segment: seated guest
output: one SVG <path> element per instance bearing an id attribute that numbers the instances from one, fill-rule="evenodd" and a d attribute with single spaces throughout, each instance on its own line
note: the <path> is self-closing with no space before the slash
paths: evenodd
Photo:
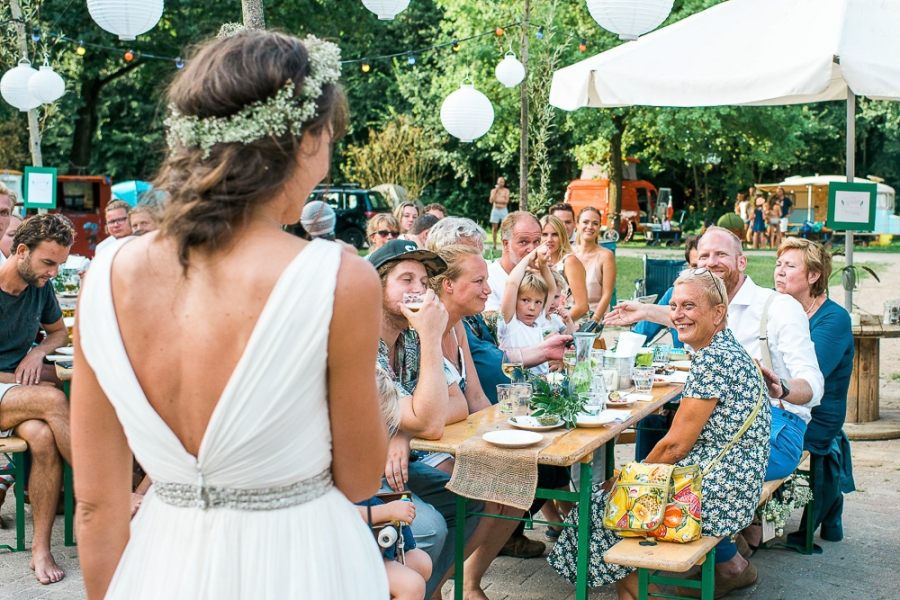
<path id="1" fill-rule="evenodd" d="M 369 252 L 371 253 L 378 249 L 391 240 L 396 240 L 400 235 L 400 226 L 396 218 L 392 215 L 388 213 L 381 213 L 374 216 L 368 220 L 366 233 L 369 246 Z"/>
<path id="2" fill-rule="evenodd" d="M 415 242 L 419 248 L 425 248 L 430 229 L 439 222 L 438 218 L 431 214 L 423 214 L 416 219 L 405 236 L 405 239 Z"/>
<path id="3" fill-rule="evenodd" d="M 393 215 L 397 220 L 400 225 L 401 237 L 407 234 L 412 225 L 419 216 L 419 211 L 417 205 L 412 202 L 402 202 L 395 207 L 393 211 Z"/>
<path id="4" fill-rule="evenodd" d="M 570 244 L 576 244 L 576 224 L 574 208 L 569 204 L 564 202 L 553 205 L 548 211 L 548 214 L 557 218 L 564 224 L 568 240 Z"/>
<path id="5" fill-rule="evenodd" d="M 301 216 L 300 222 L 310 240 L 319 238 L 338 243 L 346 251 L 354 256 L 358 255 L 357 249 L 350 244 L 336 238 L 335 233 L 336 213 L 327 203 L 320 201 L 309 201 L 304 207 Z"/>
<path id="6" fill-rule="evenodd" d="M 791 296 L 801 304 L 809 319 L 810 334 L 824 379 L 824 391 L 821 403 L 811 409 L 811 418 L 803 438 L 803 448 L 821 459 L 813 461 L 814 473 L 814 515 L 810 515 L 808 508 L 804 511 L 799 533 L 789 535 L 792 541 L 802 542 L 807 520 L 812 517 L 815 529 L 821 525 L 821 538 L 830 541 L 839 541 L 843 538 L 842 522 L 843 494 L 854 491 L 850 446 L 846 435 L 842 430 L 846 414 L 848 389 L 853 368 L 854 344 L 849 315 L 845 309 L 826 296 L 828 282 L 832 273 L 831 254 L 819 244 L 800 238 L 786 238 L 778 249 L 774 274 L 776 291 Z"/>
<path id="7" fill-rule="evenodd" d="M 489 284 L 491 291 L 486 304 L 485 311 L 489 313 L 500 311 L 503 294 L 509 274 L 520 261 L 541 244 L 541 225 L 537 218 L 529 212 L 521 211 L 515 211 L 507 215 L 500 224 L 502 251 L 501 257 L 489 265 Z"/>
<path id="8" fill-rule="evenodd" d="M 683 398 L 670 430 L 647 457 L 647 463 L 708 466 L 736 438 L 746 420 L 751 422 L 749 428 L 702 479 L 702 534 L 709 536 L 725 536 L 715 549 L 715 597 L 752 585 L 758 579 L 755 567 L 741 556 L 728 537 L 751 523 L 761 492 L 768 458 L 771 415 L 765 396 L 765 387 L 754 362 L 737 341 L 727 325 L 727 292 L 723 281 L 709 272 L 686 271 L 676 280 L 670 308 L 671 320 L 679 329 L 682 339 L 697 351 L 683 391 Z M 638 578 L 633 568 L 605 563 L 603 553 L 620 540 L 595 519 L 591 527 L 591 555 L 588 565 L 588 585 L 593 587 L 615 583 L 620 600 L 638 599 Z M 574 583 L 578 556 L 576 535 L 573 529 L 565 528 L 549 558 L 552 568 Z M 590 514 L 599 516 L 603 514 L 614 478 L 594 492 Z M 679 588 L 675 592 L 680 596 L 699 597 L 700 590 Z M 570 523 L 576 513 L 570 513 Z"/>
<path id="9" fill-rule="evenodd" d="M 0 182 L 0 266 L 5 262 L 10 253 L 11 245 L 11 240 L 7 241 L 7 234 L 9 230 L 15 231 L 15 228 L 11 227 L 13 218 L 19 219 L 13 212 L 13 208 L 15 204 L 15 194 Z"/>
<path id="10" fill-rule="evenodd" d="M 4 235 L 0 239 L 0 265 L 2 265 L 7 259 L 11 253 L 12 249 L 13 240 L 16 232 L 22 223 L 23 222 L 22 218 L 15 214 L 12 214 L 9 221 L 9 224 Z M 2 213 L 2 208 L 0 208 L 0 213 Z"/>
<path id="11" fill-rule="evenodd" d="M 436 217 L 440 220 L 444 219 L 447 215 L 447 210 L 442 204 L 436 203 L 430 203 L 424 207 L 423 214 L 431 214 Z"/>
<path id="12" fill-rule="evenodd" d="M 0 338 L 0 438 L 13 434 L 27 440 L 32 458 L 31 474 L 28 480 L 34 527 L 32 567 L 38 580 L 44 584 L 59 582 L 65 575 L 50 553 L 51 532 L 62 483 L 63 459 L 71 465 L 71 454 L 68 401 L 63 393 L 53 385 L 58 382 L 53 364 L 44 364 L 44 358 L 57 348 L 68 345 L 68 335 L 52 285 L 47 285 L 67 258 L 75 233 L 71 222 L 60 214 L 42 214 L 27 219 L 16 232 L 13 243 L 14 251 L 0 269 L 0 312 L 3 316 L 3 334 Z M 32 346 L 41 327 L 48 334 L 38 346 Z"/>
<path id="13" fill-rule="evenodd" d="M 615 256 L 612 251 L 598 244 L 601 224 L 601 214 L 596 208 L 589 206 L 581 210 L 578 217 L 577 230 L 575 240 L 574 252 L 586 269 L 586 282 L 589 310 L 592 314 L 591 318 L 600 323 L 604 315 L 608 312 L 615 287 L 616 277 Z"/>
<path id="14" fill-rule="evenodd" d="M 578 322 L 588 315 L 588 297 L 586 279 L 587 275 L 584 265 L 574 252 L 566 236 L 566 230 L 562 221 L 551 215 L 546 215 L 540 221 L 542 228 L 542 242 L 550 251 L 549 261 L 552 267 L 562 272 L 569 285 L 569 296 L 566 303 L 573 321 Z"/>
<path id="15" fill-rule="evenodd" d="M 147 204 L 139 204 L 130 210 L 128 214 L 129 223 L 134 235 L 139 236 L 149 232 L 154 231 L 158 228 L 161 217 L 158 207 Z"/>
<path id="16" fill-rule="evenodd" d="M 497 322 L 498 337 L 501 347 L 508 348 L 526 347 L 539 344 L 543 339 L 542 330 L 536 323 L 543 313 L 549 294 L 555 294 L 555 281 L 550 271 L 548 260 L 549 250 L 544 246 L 540 246 L 520 261 L 510 273 L 506 283 L 501 308 L 501 316 Z M 531 368 L 532 373 L 543 374 L 550 372 L 547 363 L 542 363 Z M 528 271 L 527 266 L 536 261 L 540 270 L 540 274 Z"/>
<path id="17" fill-rule="evenodd" d="M 425 246 L 431 251 L 438 252 L 445 246 L 459 244 L 467 245 L 475 248 L 484 253 L 484 243 L 487 238 L 487 232 L 471 219 L 458 217 L 448 217 L 441 220 L 429 230 L 429 236 Z"/>
<path id="18" fill-rule="evenodd" d="M 127 202 L 120 200 L 114 200 L 107 205 L 105 212 L 106 227 L 109 236 L 97 245 L 95 251 L 95 256 L 112 245 L 115 240 L 122 239 L 132 235 L 133 231 L 129 223 L 129 214 L 131 207 Z"/>
<path id="19" fill-rule="evenodd" d="M 571 334 L 577 329 L 577 325 L 572 320 L 569 312 L 563 305 L 563 300 L 568 292 L 568 285 L 563 275 L 558 270 L 551 270 L 551 274 L 554 280 L 555 288 L 553 294 L 548 296 L 547 306 L 536 322 L 545 338 L 549 333 L 564 334 Z"/>

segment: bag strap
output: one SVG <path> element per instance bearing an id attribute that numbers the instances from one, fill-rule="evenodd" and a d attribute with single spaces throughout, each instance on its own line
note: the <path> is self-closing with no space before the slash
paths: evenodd
<path id="1" fill-rule="evenodd" d="M 767 331 L 768 313 L 770 306 L 777 296 L 777 292 L 770 294 L 764 305 L 763 310 L 761 315 L 759 335 L 761 358 L 764 365 L 767 368 L 774 371 L 773 365 L 769 349 Z"/>
<path id="2" fill-rule="evenodd" d="M 713 461 L 706 466 L 702 471 L 702 475 L 705 475 L 715 468 L 715 467 L 734 445 L 747 431 L 756 417 L 764 401 L 768 397 L 766 393 L 767 387 L 762 373 L 756 361 L 753 361 L 759 377 L 761 386 L 755 407 L 733 439 L 726 445 Z M 747 355 L 748 358 L 752 359 Z"/>

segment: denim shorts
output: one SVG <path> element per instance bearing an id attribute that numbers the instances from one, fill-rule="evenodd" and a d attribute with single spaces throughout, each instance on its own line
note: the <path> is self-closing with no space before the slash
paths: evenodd
<path id="1" fill-rule="evenodd" d="M 765 479 L 767 481 L 782 479 L 793 473 L 799 464 L 803 448 L 803 441 L 806 428 L 806 423 L 798 416 L 783 409 L 773 406 L 771 410 L 772 414 L 772 425 L 770 439 L 770 456 Z"/>

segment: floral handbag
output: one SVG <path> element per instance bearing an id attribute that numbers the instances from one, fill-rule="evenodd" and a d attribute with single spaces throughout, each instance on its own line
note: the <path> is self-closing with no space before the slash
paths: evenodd
<path id="1" fill-rule="evenodd" d="M 651 537 L 670 542 L 687 543 L 700 539 L 702 527 L 701 519 L 702 477 L 713 469 L 744 433 L 748 430 L 764 402 L 766 387 L 764 381 L 755 407 L 738 432 L 713 461 L 701 470 L 699 465 L 678 466 L 665 464 L 647 464 L 640 462 L 628 462 L 622 470 L 608 498 L 603 519 L 603 527 L 624 537 Z"/>

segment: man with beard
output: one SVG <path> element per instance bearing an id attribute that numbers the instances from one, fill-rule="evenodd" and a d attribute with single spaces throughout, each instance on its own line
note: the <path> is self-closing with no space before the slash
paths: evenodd
<path id="1" fill-rule="evenodd" d="M 26 440 L 33 458 L 28 490 L 32 506 L 34 529 L 31 565 L 38 580 L 44 584 L 59 582 L 65 575 L 50 553 L 51 531 L 62 484 L 63 460 L 71 464 L 69 409 L 66 397 L 54 384 L 58 382 L 52 365 L 44 365 L 44 358 L 57 348 L 68 345 L 68 336 L 52 285 L 47 285 L 67 258 L 75 233 L 70 221 L 60 214 L 44 214 L 27 219 L 16 232 L 10 257 L 0 268 L 0 416 L 0 438 L 13 434 Z M 47 334 L 39 346 L 31 347 L 41 327 Z"/>
<path id="2" fill-rule="evenodd" d="M 509 274 L 518 262 L 541 244 L 541 229 L 540 222 L 533 214 L 523 211 L 516 211 L 507 215 L 503 220 L 500 227 L 502 250 L 501 258 L 490 264 L 488 268 L 488 281 L 491 291 L 485 306 L 485 312 L 495 312 L 500 310 L 503 292 Z"/>

